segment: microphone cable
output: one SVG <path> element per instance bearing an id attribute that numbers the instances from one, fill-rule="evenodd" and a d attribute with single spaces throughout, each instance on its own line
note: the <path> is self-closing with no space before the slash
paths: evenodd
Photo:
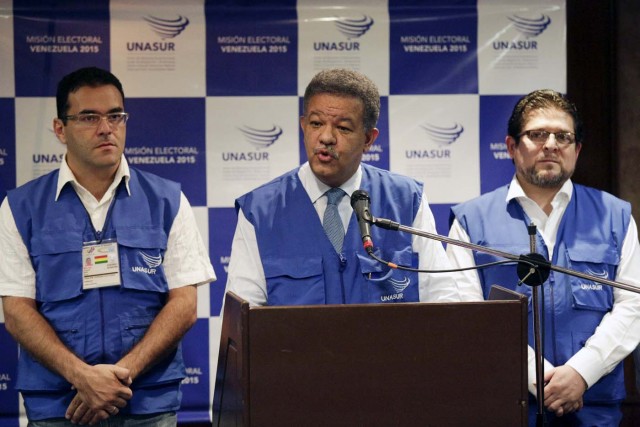
<path id="1" fill-rule="evenodd" d="M 444 273 L 459 272 L 486 268 L 498 265 L 519 264 L 517 265 L 523 264 L 528 266 L 532 269 L 526 277 L 519 280 L 518 285 L 521 285 L 533 272 L 537 273 L 542 283 L 544 281 L 542 274 L 539 270 L 540 266 L 532 262 L 523 259 L 517 260 L 504 260 L 468 267 L 454 269 L 432 270 L 419 269 L 396 264 L 392 262 L 384 260 L 374 254 L 373 250 L 367 250 L 368 254 L 375 260 L 382 264 L 387 266 L 392 269 L 422 273 L 427 273 L 431 274 L 436 273 Z"/>

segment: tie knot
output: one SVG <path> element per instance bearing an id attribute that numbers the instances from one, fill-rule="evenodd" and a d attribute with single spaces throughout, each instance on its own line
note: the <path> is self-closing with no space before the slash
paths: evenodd
<path id="1" fill-rule="evenodd" d="M 326 192 L 327 197 L 328 201 L 327 203 L 332 205 L 336 205 L 342 198 L 346 193 L 341 189 L 339 188 L 332 188 Z"/>

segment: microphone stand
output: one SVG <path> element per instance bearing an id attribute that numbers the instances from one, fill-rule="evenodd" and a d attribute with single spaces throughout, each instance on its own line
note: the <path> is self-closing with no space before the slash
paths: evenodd
<path id="1" fill-rule="evenodd" d="M 524 255 L 516 255 L 475 244 L 454 239 L 402 225 L 388 219 L 371 217 L 368 221 L 377 226 L 383 228 L 396 231 L 401 231 L 451 244 L 484 253 L 496 256 L 526 264 L 524 271 L 532 275 L 540 273 L 546 282 L 548 275 L 544 278 L 544 274 L 550 270 L 596 282 L 636 293 L 640 293 L 640 288 L 623 283 L 591 275 L 552 264 L 541 255 L 537 253 L 532 253 Z M 530 265 L 530 270 L 525 268 Z"/>
<path id="2" fill-rule="evenodd" d="M 544 306 L 541 310 L 539 307 L 540 299 L 540 290 L 539 286 L 542 285 L 548 276 L 542 280 L 543 274 L 540 276 L 532 275 L 533 271 L 528 274 L 534 279 L 538 278 L 541 279 L 532 285 L 532 293 L 534 328 L 535 359 L 536 375 L 537 406 L 536 421 L 536 426 L 541 427 L 545 425 L 544 398 L 544 369 L 542 341 L 541 315 L 544 311 Z M 537 230 L 535 225 L 532 223 L 527 227 L 530 243 L 530 254 L 536 253 L 536 238 Z M 525 277 L 520 279 L 528 284 Z"/>
<path id="3" fill-rule="evenodd" d="M 593 281 L 636 293 L 640 293 L 640 288 L 626 284 L 554 265 L 545 259 L 542 255 L 537 253 L 535 240 L 536 232 L 536 226 L 532 224 L 528 227 L 531 253 L 524 255 L 516 255 L 475 244 L 458 240 L 406 226 L 385 218 L 375 218 L 367 210 L 363 216 L 365 220 L 379 227 L 390 230 L 406 232 L 415 235 L 428 238 L 518 262 L 517 273 L 521 281 L 532 287 L 532 293 L 534 328 L 537 404 L 536 427 L 545 425 L 544 414 L 544 368 L 542 348 L 539 301 L 539 288 L 548 278 L 551 270 L 561 273 Z"/>

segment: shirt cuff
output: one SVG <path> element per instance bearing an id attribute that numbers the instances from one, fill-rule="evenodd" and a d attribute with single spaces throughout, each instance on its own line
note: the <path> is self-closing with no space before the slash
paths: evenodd
<path id="1" fill-rule="evenodd" d="M 606 374 L 605 365 L 604 361 L 599 359 L 597 352 L 585 347 L 579 351 L 566 362 L 566 365 L 570 366 L 580 374 L 587 384 L 588 389 L 600 379 L 600 378 Z"/>

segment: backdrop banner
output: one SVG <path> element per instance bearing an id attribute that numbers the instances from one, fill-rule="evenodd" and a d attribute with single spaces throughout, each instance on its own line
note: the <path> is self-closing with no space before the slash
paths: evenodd
<path id="1" fill-rule="evenodd" d="M 179 421 L 209 421 L 220 332 L 220 312 L 236 216 L 233 206 L 235 198 L 306 161 L 298 119 L 301 114 L 301 96 L 312 75 L 325 68 L 342 67 L 359 70 L 375 81 L 383 95 L 379 138 L 363 159 L 370 164 L 423 180 L 440 234 L 447 234 L 448 207 L 507 183 L 514 171 L 504 143 L 508 117 L 519 96 L 544 87 L 566 92 L 566 12 L 564 0 L 364 0 L 346 2 L 334 0 L 180 0 L 94 0 L 86 3 L 73 0 L 0 0 L 0 199 L 4 199 L 6 191 L 59 167 L 66 149 L 53 134 L 56 84 L 62 76 L 82 66 L 96 66 L 111 70 L 123 83 L 130 118 L 125 153 L 130 165 L 180 182 L 193 207 L 219 281 L 199 288 L 198 322 L 183 340 L 188 376 L 183 383 L 183 403 Z M 23 404 L 15 388 L 18 347 L 6 331 L 0 309 L 0 426 L 26 426 Z"/>

